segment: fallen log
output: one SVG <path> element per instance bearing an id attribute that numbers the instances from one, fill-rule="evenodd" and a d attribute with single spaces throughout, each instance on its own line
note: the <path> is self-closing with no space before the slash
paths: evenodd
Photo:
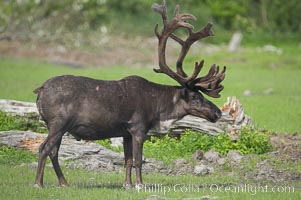
<path id="1" fill-rule="evenodd" d="M 24 116 L 30 114 L 37 114 L 38 116 L 38 111 L 35 103 L 30 102 L 18 101 L 14 100 L 0 99 L 0 110 L 1 110 L 9 114 L 15 115 L 19 115 Z"/>
<path id="2" fill-rule="evenodd" d="M 91 171 L 122 171 L 124 163 L 124 157 L 123 153 L 119 152 L 115 152 L 100 145 L 94 142 L 88 141 L 75 141 L 73 137 L 65 135 L 62 139 L 62 144 L 60 148 L 59 155 L 59 160 L 60 164 L 70 169 L 75 169 L 80 168 L 85 169 Z M 0 147 L 3 145 L 11 147 L 19 148 L 27 150 L 37 154 L 40 144 L 44 141 L 47 136 L 46 134 L 41 134 L 29 131 L 22 131 L 12 130 L 10 131 L 0 131 Z M 152 158 L 146 158 L 142 161 L 144 162 L 143 167 L 144 171 L 149 173 L 152 172 L 162 173 L 166 173 L 170 171 L 162 162 Z M 29 167 L 37 167 L 38 163 L 34 162 L 35 163 L 29 163 Z"/>
<path id="3" fill-rule="evenodd" d="M 242 106 L 236 97 L 228 97 L 226 102 L 221 109 L 223 114 L 221 118 L 218 122 L 214 123 L 208 122 L 207 120 L 189 115 L 184 117 L 180 120 L 174 122 L 168 127 L 164 127 L 162 126 L 157 129 L 153 129 L 148 132 L 148 135 L 164 135 L 168 133 L 171 135 L 178 135 L 184 133 L 186 129 L 190 129 L 196 131 L 212 135 L 216 135 L 218 133 L 227 133 L 232 135 L 236 135 L 242 127 L 248 126 L 252 126 L 252 121 L 250 117 L 245 114 Z M 25 116 L 30 114 L 31 115 L 39 115 L 35 103 L 25 102 L 12 100 L 8 100 L 0 99 L 0 109 L 9 114 Z"/>

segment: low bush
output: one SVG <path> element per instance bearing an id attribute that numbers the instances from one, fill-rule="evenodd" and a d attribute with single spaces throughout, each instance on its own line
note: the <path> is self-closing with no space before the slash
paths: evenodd
<path id="1" fill-rule="evenodd" d="M 0 110 L 0 131 L 16 130 L 20 130 L 24 131 L 29 130 L 40 133 L 46 133 L 48 132 L 46 127 L 44 123 L 40 121 L 39 120 L 39 116 L 38 116 L 35 114 L 28 114 L 25 116 L 17 116 L 9 115 L 4 112 Z"/>
<path id="2" fill-rule="evenodd" d="M 117 146 L 112 146 L 111 143 L 110 139 L 105 139 L 101 140 L 98 140 L 95 142 L 107 148 L 117 152 L 123 152 L 123 148 L 124 147 L 120 146 L 115 147 Z"/>
<path id="3" fill-rule="evenodd" d="M 149 157 L 164 161 L 165 163 L 169 163 L 177 158 L 181 158 L 190 159 L 193 153 L 198 149 L 199 149 L 205 152 L 212 149 L 218 152 L 223 155 L 225 155 L 231 150 L 236 150 L 242 154 L 263 154 L 272 150 L 272 146 L 270 142 L 270 138 L 269 133 L 265 132 L 261 132 L 257 130 L 253 130 L 249 128 L 246 128 L 241 130 L 236 141 L 235 141 L 227 134 L 219 134 L 216 136 L 212 136 L 188 130 L 179 138 L 166 135 L 162 137 L 157 137 L 153 136 L 148 139 L 144 144 L 144 149 L 143 149 L 145 157 Z M 114 151 L 120 152 L 124 151 L 122 147 L 112 147 L 109 139 L 96 141 L 100 144 Z"/>
<path id="4" fill-rule="evenodd" d="M 0 146 L 0 164 L 7 164 L 12 165 L 21 164 L 21 163 L 37 161 L 37 155 L 34 154 L 28 151 L 26 151 L 21 149 L 13 148 L 15 147 Z"/>
<path id="5" fill-rule="evenodd" d="M 262 154 L 271 151 L 272 147 L 270 141 L 269 133 L 260 132 L 256 130 L 251 130 L 250 128 L 246 128 L 240 131 L 237 142 L 232 139 L 228 134 L 219 134 L 216 136 L 212 136 L 205 134 L 201 134 L 193 131 L 187 130 L 186 133 L 179 138 L 174 137 L 170 137 L 167 135 L 162 138 L 152 137 L 144 143 L 144 155 L 147 157 L 152 157 L 163 161 L 167 163 L 178 158 L 183 158 L 190 159 L 192 154 L 198 149 L 199 149 L 205 152 L 211 149 L 215 150 L 223 155 L 227 154 L 231 150 L 236 150 L 243 154 Z"/>

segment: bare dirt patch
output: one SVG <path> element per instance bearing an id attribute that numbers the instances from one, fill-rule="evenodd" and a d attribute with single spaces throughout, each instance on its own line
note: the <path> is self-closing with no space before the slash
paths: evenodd
<path id="1" fill-rule="evenodd" d="M 7 56 L 15 58 L 31 58 L 38 59 L 61 65 L 68 65 L 75 68 L 84 67 L 95 67 L 114 66 L 118 65 L 125 66 L 156 66 L 157 58 L 157 43 L 156 38 L 137 38 L 128 40 L 124 39 L 112 38 L 97 48 L 88 48 L 90 49 L 69 47 L 61 44 L 50 44 L 30 42 L 31 43 L 24 43 L 17 41 L 8 41 L 4 40 L 0 41 L 0 54 L 3 56 Z"/>
<path id="2" fill-rule="evenodd" d="M 297 133 L 291 134 L 277 133 L 273 133 L 271 136 L 271 142 L 274 148 L 276 149 L 275 156 L 284 161 L 291 162 L 301 162 L 301 136 Z"/>
<path id="3" fill-rule="evenodd" d="M 273 148 L 274 146 L 275 151 L 266 154 L 266 158 L 256 163 L 254 171 L 245 171 L 245 179 L 252 179 L 256 181 L 269 181 L 275 183 L 279 183 L 295 181 L 300 182 L 301 180 L 301 173 L 300 169 L 301 163 L 301 136 L 296 133 L 292 134 L 278 133 L 272 133 L 270 138 Z M 251 157 L 250 159 L 255 159 Z"/>
<path id="4" fill-rule="evenodd" d="M 158 41 L 156 37 L 137 37 L 131 38 L 111 36 L 105 36 L 105 38 L 89 39 L 87 43 L 77 47 L 71 44 L 66 44 L 56 41 L 52 42 L 41 42 L 33 40 L 27 42 L 16 40 L 0 40 L 0 55 L 15 58 L 30 58 L 37 59 L 60 65 L 67 65 L 75 68 L 86 67 L 99 67 L 122 66 L 145 67 L 149 67 L 153 68 L 158 66 L 158 55 L 157 51 Z M 202 43 L 203 42 L 196 42 L 190 49 L 190 55 L 200 56 L 202 52 L 211 53 L 217 52 L 224 47 Z M 171 63 L 175 63 L 181 48 L 179 44 L 172 40 L 169 40 L 167 44 L 167 49 L 166 53 L 167 61 Z"/>
<path id="5" fill-rule="evenodd" d="M 40 145 L 42 144 L 45 139 L 45 136 L 43 135 L 39 136 L 35 137 L 37 138 L 28 138 L 30 139 L 24 138 L 26 139 L 22 140 L 20 147 L 21 148 L 25 149 L 33 153 L 37 153 L 39 150 Z"/>

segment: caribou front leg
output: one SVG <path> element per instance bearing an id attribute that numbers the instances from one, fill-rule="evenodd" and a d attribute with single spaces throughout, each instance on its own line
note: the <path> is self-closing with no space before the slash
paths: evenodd
<path id="1" fill-rule="evenodd" d="M 123 186 L 128 189 L 132 187 L 131 172 L 133 164 L 133 152 L 132 137 L 124 137 L 123 140 L 124 154 L 125 164 L 126 172 L 126 176 L 125 181 Z"/>
<path id="2" fill-rule="evenodd" d="M 143 186 L 142 175 L 142 160 L 143 144 L 145 139 L 144 134 L 138 135 L 133 136 L 133 148 L 135 160 L 136 178 L 136 188 L 142 187 Z"/>

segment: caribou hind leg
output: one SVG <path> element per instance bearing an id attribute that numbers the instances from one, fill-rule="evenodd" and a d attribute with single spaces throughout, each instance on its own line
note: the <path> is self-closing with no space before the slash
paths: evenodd
<path id="1" fill-rule="evenodd" d="M 59 129 L 54 126 L 48 126 L 49 133 L 47 137 L 44 142 L 40 145 L 39 152 L 39 159 L 38 164 L 35 181 L 35 187 L 43 187 L 43 182 L 44 170 L 47 157 L 48 155 L 51 159 L 55 170 L 58 176 L 61 185 L 66 185 L 66 181 L 59 166 L 58 161 L 58 152 L 62 138 L 62 137 L 66 131 L 64 128 Z"/>
<path id="2" fill-rule="evenodd" d="M 58 178 L 59 184 L 59 185 L 65 187 L 63 186 L 68 186 L 68 184 L 63 174 L 58 161 L 58 152 L 61 144 L 62 138 L 60 138 L 57 143 L 53 148 L 52 151 L 51 151 L 49 156 L 51 160 L 55 171 Z"/>

